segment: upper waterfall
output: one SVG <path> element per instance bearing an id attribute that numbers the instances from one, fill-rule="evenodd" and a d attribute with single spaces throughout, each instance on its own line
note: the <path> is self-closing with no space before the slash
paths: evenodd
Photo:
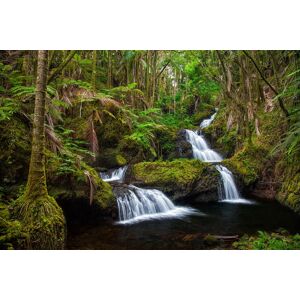
<path id="1" fill-rule="evenodd" d="M 191 130 L 186 129 L 186 136 L 187 140 L 192 146 L 193 154 L 194 158 L 201 160 L 205 162 L 219 162 L 223 159 L 222 158 L 217 152 L 209 148 L 209 147 L 204 137 Z"/>
<path id="2" fill-rule="evenodd" d="M 126 171 L 128 167 L 129 166 L 123 166 L 125 167 L 121 167 L 112 171 L 106 172 L 100 172 L 100 176 L 102 179 L 102 180 L 107 182 L 114 181 L 123 181 Z"/>
<path id="3" fill-rule="evenodd" d="M 194 131 L 186 129 L 186 138 L 188 142 L 192 145 L 193 157 L 200 160 L 204 162 L 220 162 L 224 159 L 215 150 L 210 149 L 203 135 L 199 135 L 197 131 Z M 233 201 L 236 203 L 250 203 L 252 202 L 241 198 L 235 183 L 233 175 L 227 168 L 222 165 L 217 165 L 216 168 L 221 176 L 221 181 L 220 200 L 229 202 Z M 200 124 L 201 129 L 208 127 L 212 123 L 215 118 L 217 113 L 217 108 L 216 111 L 210 118 L 203 120 Z"/>
<path id="4" fill-rule="evenodd" d="M 210 116 L 212 117 L 203 120 L 200 124 L 200 128 L 202 129 L 207 127 L 212 123 L 215 118 L 217 113 L 217 108 L 216 111 L 213 115 Z"/>

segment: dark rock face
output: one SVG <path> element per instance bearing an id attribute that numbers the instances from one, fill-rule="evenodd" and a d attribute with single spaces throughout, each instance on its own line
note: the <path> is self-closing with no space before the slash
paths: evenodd
<path id="1" fill-rule="evenodd" d="M 182 158 L 193 158 L 193 155 L 192 146 L 186 139 L 186 133 L 184 129 L 178 132 L 176 140 L 176 156 Z"/>

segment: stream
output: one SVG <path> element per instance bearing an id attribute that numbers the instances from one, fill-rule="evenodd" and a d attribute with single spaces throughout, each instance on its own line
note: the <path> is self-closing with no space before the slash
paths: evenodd
<path id="1" fill-rule="evenodd" d="M 105 219 L 93 224 L 83 224 L 75 223 L 68 227 L 67 249 L 225 249 L 231 247 L 231 243 L 222 240 L 217 243 L 208 240 L 206 235 L 227 236 L 232 236 L 255 233 L 259 230 L 274 231 L 283 228 L 292 233 L 300 232 L 300 216 L 276 202 L 264 201 L 242 198 L 235 183 L 234 177 L 230 170 L 221 164 L 223 158 L 220 154 L 210 148 L 201 130 L 209 126 L 213 121 L 217 113 L 217 110 L 210 118 L 203 120 L 199 126 L 200 130 L 193 131 L 186 129 L 186 140 L 191 144 L 194 158 L 204 162 L 213 163 L 220 176 L 220 187 L 219 198 L 216 202 L 202 203 L 195 204 L 191 207 L 175 205 L 165 194 L 158 190 L 137 187 L 133 185 L 123 185 L 122 191 L 115 192 L 118 206 L 118 222 L 113 222 L 109 219 Z M 103 180 L 112 183 L 117 182 L 122 183 L 128 166 L 126 166 L 121 168 L 100 174 Z"/>

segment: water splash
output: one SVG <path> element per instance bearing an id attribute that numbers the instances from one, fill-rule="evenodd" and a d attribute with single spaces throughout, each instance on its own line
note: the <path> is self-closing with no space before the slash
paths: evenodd
<path id="1" fill-rule="evenodd" d="M 215 151 L 209 148 L 209 147 L 203 136 L 197 134 L 197 132 L 190 130 L 186 129 L 186 137 L 188 142 L 192 145 L 193 157 L 202 161 L 207 162 L 218 162 L 222 161 L 222 157 Z"/>
<path id="2" fill-rule="evenodd" d="M 125 166 L 114 170 L 111 172 L 102 172 L 100 173 L 100 177 L 101 177 L 103 181 L 109 182 L 114 181 L 120 181 L 122 182 L 125 176 L 128 166 Z"/>

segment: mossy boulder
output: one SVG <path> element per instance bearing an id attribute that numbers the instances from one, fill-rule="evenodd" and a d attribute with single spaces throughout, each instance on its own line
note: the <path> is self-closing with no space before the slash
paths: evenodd
<path id="1" fill-rule="evenodd" d="M 295 166 L 287 168 L 285 173 L 284 174 L 284 179 L 279 192 L 278 191 L 277 197 L 276 197 L 279 202 L 289 207 L 298 213 L 300 213 L 300 170 L 299 165 L 295 165 Z"/>
<path id="2" fill-rule="evenodd" d="M 187 141 L 186 136 L 186 132 L 184 128 L 183 130 L 181 130 L 177 133 L 176 142 L 176 156 L 182 158 L 193 158 L 193 154 L 192 145 Z"/>
<path id="3" fill-rule="evenodd" d="M 174 200 L 179 201 L 179 200 L 192 201 L 218 201 L 218 185 L 219 175 L 215 168 L 210 164 L 202 162 L 198 160 L 178 159 L 177 160 L 169 161 L 144 162 L 133 165 L 127 176 L 126 180 L 128 180 L 134 184 L 158 189 L 164 192 Z"/>
<path id="4" fill-rule="evenodd" d="M 102 180 L 99 176 L 94 169 L 89 169 L 88 171 L 91 178 L 93 187 L 91 188 L 90 182 L 88 178 L 84 175 L 80 178 L 60 178 L 68 185 L 62 184 L 58 185 L 52 184 L 49 185 L 49 194 L 53 196 L 58 199 L 59 203 L 64 202 L 75 201 L 84 201 L 88 204 L 101 212 L 105 214 L 110 212 L 110 208 L 114 206 L 115 199 L 110 185 Z M 93 190 L 91 195 L 91 189 Z"/>
<path id="5" fill-rule="evenodd" d="M 233 173 L 239 177 L 245 186 L 249 186 L 255 183 L 259 178 L 265 162 L 267 160 L 268 152 L 264 147 L 256 145 L 246 145 L 232 157 L 223 161 L 222 164 L 229 168 Z"/>
<path id="6" fill-rule="evenodd" d="M 96 167 L 106 168 L 108 169 L 121 167 L 127 164 L 127 160 L 126 159 L 120 152 L 117 148 L 106 148 L 108 149 L 103 149 L 100 153 L 97 158 L 97 160 L 94 165 L 98 166 Z"/>
<path id="7" fill-rule="evenodd" d="M 199 124 L 205 119 L 210 117 L 215 111 L 215 109 L 213 105 L 207 105 L 203 108 L 199 108 L 201 109 L 193 115 L 193 120 L 195 124 Z"/>
<path id="8" fill-rule="evenodd" d="M 62 168 L 63 162 L 60 157 L 50 152 L 47 152 L 47 177 L 49 194 L 55 198 L 63 208 L 69 203 L 71 204 L 77 201 L 82 201 L 93 207 L 95 209 L 100 213 L 109 214 L 115 202 L 115 198 L 110 185 L 102 180 L 96 170 L 82 161 L 79 161 L 78 164 L 68 168 Z"/>

